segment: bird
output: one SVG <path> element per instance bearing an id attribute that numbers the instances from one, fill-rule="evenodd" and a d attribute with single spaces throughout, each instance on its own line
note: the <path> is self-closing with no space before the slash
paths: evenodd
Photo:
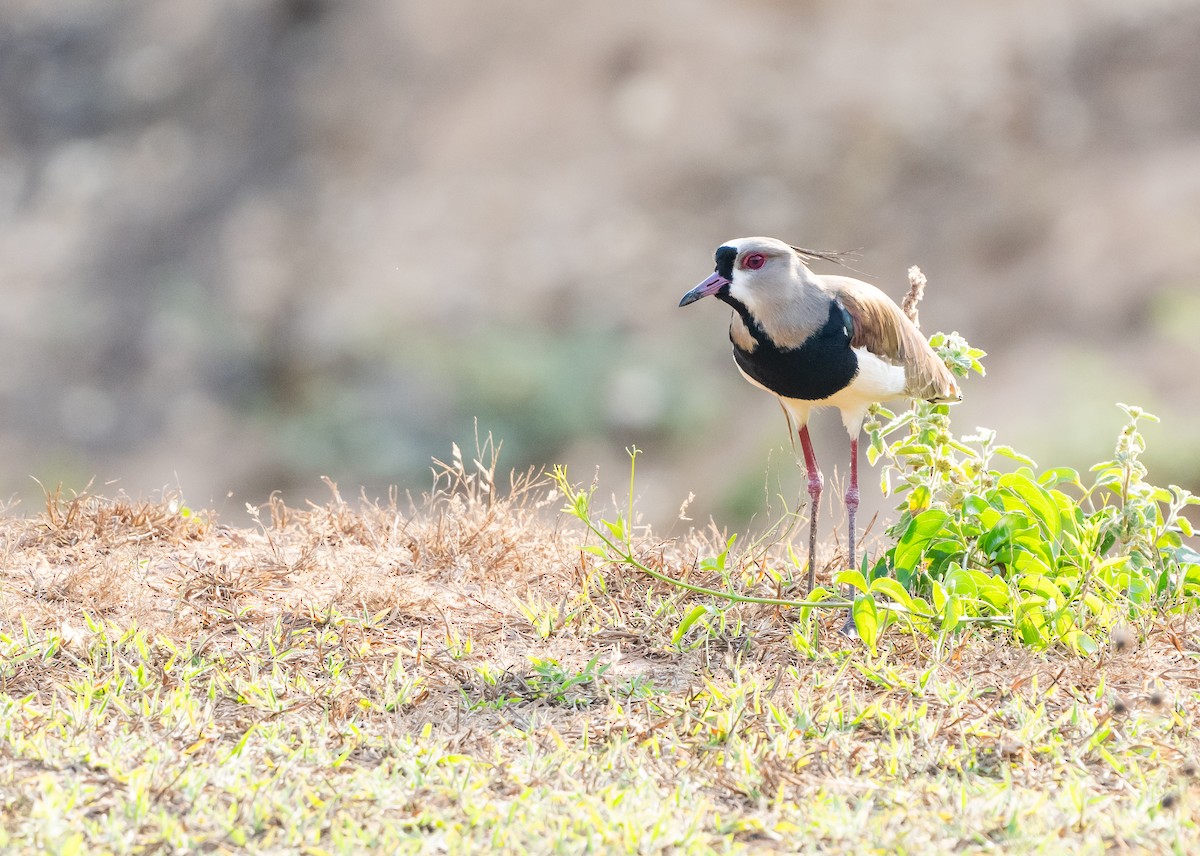
<path id="1" fill-rule="evenodd" d="M 726 241 L 715 250 L 715 272 L 682 296 L 680 308 L 712 295 L 732 308 L 729 335 L 737 368 L 748 382 L 776 395 L 798 433 L 803 453 L 811 502 L 807 583 L 810 595 L 815 586 L 815 556 L 819 505 L 824 483 L 808 430 L 809 415 L 815 408 L 836 407 L 850 439 L 849 484 L 843 495 L 848 521 L 849 568 L 856 567 L 856 514 L 859 503 L 858 470 L 858 440 L 864 419 L 872 404 L 900 398 L 919 399 L 941 404 L 958 402 L 963 397 L 953 375 L 902 309 L 878 287 L 848 276 L 815 274 L 804 262 L 815 258 L 834 259 L 837 255 L 806 250 L 770 237 L 748 237 Z"/>

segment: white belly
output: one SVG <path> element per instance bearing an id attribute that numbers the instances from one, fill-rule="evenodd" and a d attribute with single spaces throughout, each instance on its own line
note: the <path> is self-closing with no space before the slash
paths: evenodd
<path id="1" fill-rule="evenodd" d="M 858 371 L 848 386 L 826 398 L 813 401 L 780 397 L 784 405 L 791 413 L 798 426 L 806 425 L 812 408 L 829 406 L 838 408 L 841 412 L 843 422 L 851 437 L 856 437 L 867 412 L 872 404 L 903 396 L 906 384 L 904 369 L 881 358 L 862 348 L 854 348 L 858 363 Z M 743 372 L 748 381 L 762 389 L 767 389 Z"/>

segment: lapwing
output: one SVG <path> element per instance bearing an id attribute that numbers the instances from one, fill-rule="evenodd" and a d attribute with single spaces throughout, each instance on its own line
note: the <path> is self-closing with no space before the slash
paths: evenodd
<path id="1" fill-rule="evenodd" d="M 679 303 L 681 308 L 712 294 L 733 309 L 729 333 L 736 365 L 747 381 L 777 396 L 797 429 L 803 452 L 811 501 L 807 589 L 814 589 L 818 511 L 823 482 L 807 427 L 811 411 L 819 407 L 837 407 L 850 438 L 849 484 L 843 495 L 848 519 L 849 567 L 856 567 L 856 513 L 859 502 L 858 471 L 858 439 L 865 415 L 874 403 L 900 398 L 921 399 L 937 403 L 953 403 L 962 400 L 955 378 L 899 306 L 875 286 L 847 276 L 814 274 L 804 260 L 831 257 L 766 237 L 749 237 L 728 241 L 715 250 L 715 272 L 684 295 Z"/>

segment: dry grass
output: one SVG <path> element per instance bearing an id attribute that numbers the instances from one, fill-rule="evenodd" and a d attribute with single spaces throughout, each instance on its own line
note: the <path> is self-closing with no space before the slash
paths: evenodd
<path id="1" fill-rule="evenodd" d="M 378 850 L 823 851 L 1189 852 L 1198 840 L 1200 676 L 1196 628 L 1179 617 L 1163 621 L 1142 636 L 1124 632 L 1094 661 L 1025 651 L 983 634 L 927 639 L 891 634 L 876 659 L 857 648 L 839 649 L 831 615 L 820 654 L 799 654 L 788 613 L 750 604 L 720 609 L 679 637 L 680 618 L 703 600 L 580 553 L 581 532 L 558 515 L 549 482 L 531 473 L 499 485 L 488 449 L 478 460 L 440 464 L 437 489 L 421 501 L 345 502 L 335 487 L 327 505 L 294 510 L 277 501 L 254 511 L 257 527 L 231 529 L 178 503 L 52 495 L 40 516 L 0 519 L 0 847 L 53 852 L 156 850 L 351 852 Z M 720 551 L 711 532 L 664 545 L 645 537 L 644 561 L 702 583 L 695 559 Z"/>

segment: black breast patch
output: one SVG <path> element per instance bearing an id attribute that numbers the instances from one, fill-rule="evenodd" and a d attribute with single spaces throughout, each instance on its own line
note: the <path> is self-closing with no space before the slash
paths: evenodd
<path id="1" fill-rule="evenodd" d="M 822 400 L 847 387 L 858 372 L 858 360 L 851 348 L 852 320 L 844 308 L 836 301 L 831 301 L 827 322 L 798 348 L 782 349 L 773 343 L 759 324 L 751 318 L 744 306 L 728 301 L 738 311 L 757 344 L 751 352 L 734 345 L 734 356 L 738 365 L 745 373 L 763 386 L 781 396 L 810 401 Z"/>

